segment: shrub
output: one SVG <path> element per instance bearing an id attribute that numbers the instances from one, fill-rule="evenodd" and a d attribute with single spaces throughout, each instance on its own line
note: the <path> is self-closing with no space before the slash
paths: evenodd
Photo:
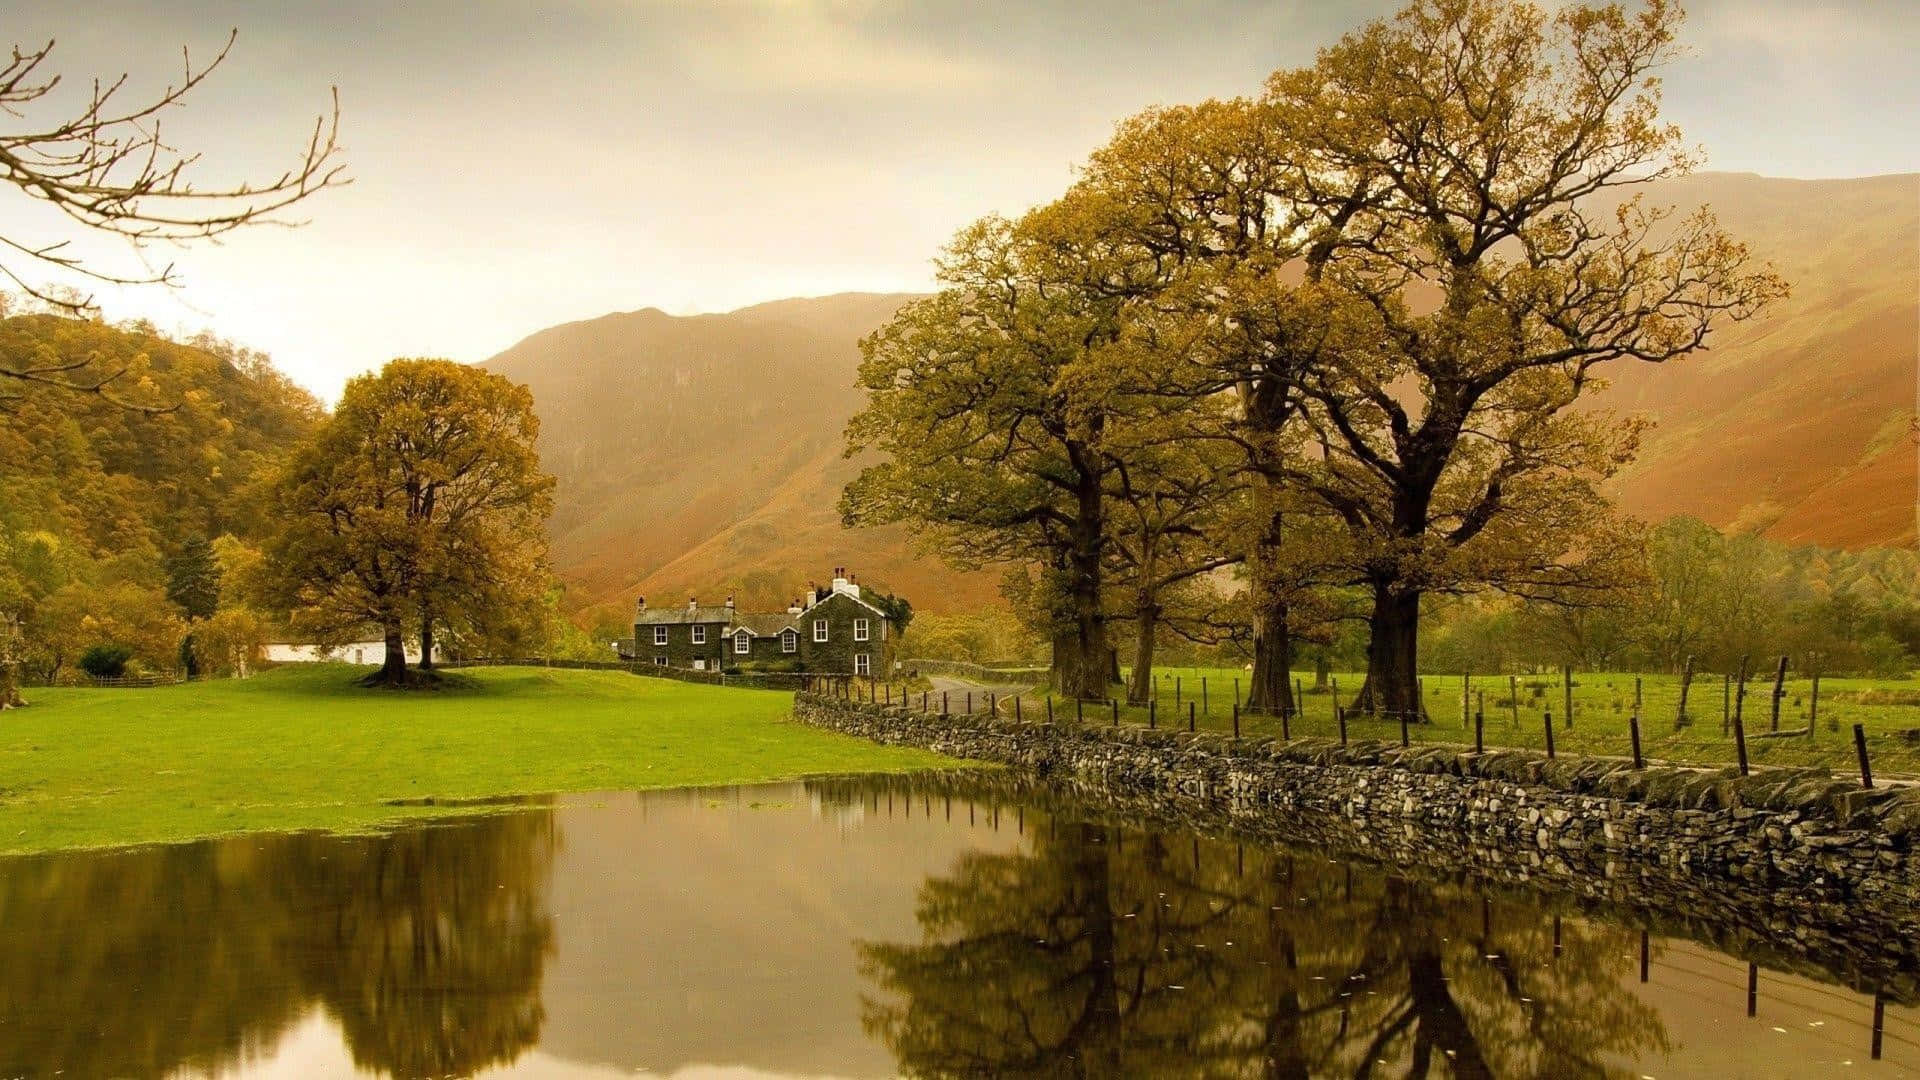
<path id="1" fill-rule="evenodd" d="M 98 644 L 86 649 L 79 661 L 80 667 L 90 675 L 97 678 L 117 678 L 124 675 L 129 661 L 133 654 L 132 648 L 117 644 Z"/>

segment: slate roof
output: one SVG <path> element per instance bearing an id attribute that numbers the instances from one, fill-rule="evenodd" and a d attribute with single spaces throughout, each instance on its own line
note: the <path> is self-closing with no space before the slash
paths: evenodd
<path id="1" fill-rule="evenodd" d="M 679 624 L 726 624 L 734 622 L 738 616 L 735 609 L 720 605 L 691 608 L 685 606 L 675 607 L 650 608 L 637 612 L 634 621 L 636 625 Z"/>
<path id="2" fill-rule="evenodd" d="M 799 630 L 795 623 L 795 617 L 783 612 L 777 613 L 743 613 L 736 616 L 735 623 L 736 627 L 743 626 L 750 630 L 755 636 L 764 637 L 778 636 L 783 630 L 792 629 L 798 634 Z"/>

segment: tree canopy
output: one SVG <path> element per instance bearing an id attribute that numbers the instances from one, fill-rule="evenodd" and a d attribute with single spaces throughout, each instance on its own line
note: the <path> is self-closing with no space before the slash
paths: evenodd
<path id="1" fill-rule="evenodd" d="M 469 636 L 506 631 L 506 620 L 538 610 L 544 589 L 545 521 L 551 511 L 553 479 L 540 471 L 534 444 L 539 428 L 529 391 L 501 376 L 443 359 L 401 359 L 349 382 L 335 412 L 295 454 L 278 478 L 273 499 L 283 525 L 268 544 L 268 587 L 278 602 L 294 612 L 295 622 L 324 642 L 344 641 L 374 626 L 386 642 L 387 657 L 377 681 L 393 686 L 407 683 L 404 639 L 417 628 L 424 658 L 430 658 L 437 624 Z"/>

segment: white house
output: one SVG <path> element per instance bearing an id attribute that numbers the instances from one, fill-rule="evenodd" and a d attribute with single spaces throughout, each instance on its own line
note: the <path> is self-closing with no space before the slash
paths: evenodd
<path id="1" fill-rule="evenodd" d="M 379 665 L 385 658 L 385 643 L 378 639 L 348 643 L 329 650 L 313 644 L 281 642 L 271 642 L 264 645 L 263 656 L 266 661 L 276 663 L 310 663 L 331 662 L 361 665 Z M 417 663 L 420 657 L 417 644 L 408 643 L 405 647 L 407 663 Z M 436 643 L 435 660 L 443 659 L 443 649 Z"/>

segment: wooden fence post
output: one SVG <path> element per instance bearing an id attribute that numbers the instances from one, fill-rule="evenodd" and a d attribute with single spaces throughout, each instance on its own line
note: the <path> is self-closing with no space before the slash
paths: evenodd
<path id="1" fill-rule="evenodd" d="M 1149 706 L 1149 728 L 1154 730 L 1157 726 L 1157 699 L 1150 699 Z"/>
<path id="2" fill-rule="evenodd" d="M 1232 713 L 1233 731 L 1234 738 L 1238 740 L 1241 734 L 1240 723 L 1240 712 L 1237 700 L 1233 705 Z"/>
<path id="3" fill-rule="evenodd" d="M 1746 776 L 1750 774 L 1748 753 L 1745 736 L 1743 718 L 1736 699 L 1736 707 L 1733 719 L 1733 733 L 1735 739 L 1739 771 L 1742 776 Z"/>
<path id="4" fill-rule="evenodd" d="M 1407 710 L 1403 710 L 1399 713 L 1400 735 L 1400 739 L 1402 748 L 1410 746 L 1409 725 Z"/>
<path id="5" fill-rule="evenodd" d="M 1687 716 L 1687 701 L 1693 674 L 1693 657 L 1689 654 L 1685 660 L 1681 680 L 1675 724 L 1676 729 L 1686 726 L 1689 722 Z"/>
<path id="6" fill-rule="evenodd" d="M 1743 656 L 1741 660 L 1734 688 L 1733 719 L 1736 727 L 1741 726 L 1743 720 L 1744 702 L 1746 687 L 1749 677 L 1749 657 Z"/>
<path id="7" fill-rule="evenodd" d="M 1771 704 L 1770 732 L 1779 732 L 1779 721 L 1781 702 L 1785 694 L 1784 682 L 1788 664 L 1788 656 L 1782 655 L 1778 661 L 1776 676 L 1772 693 Z"/>
<path id="8" fill-rule="evenodd" d="M 1463 729 L 1468 726 L 1470 718 L 1471 696 L 1471 676 L 1470 671 L 1463 671 L 1461 710 L 1462 725 Z"/>
<path id="9" fill-rule="evenodd" d="M 1075 703 L 1075 721 L 1077 726 L 1084 726 L 1084 701 L 1076 696 Z"/>
<path id="10" fill-rule="evenodd" d="M 1864 725 L 1856 722 L 1853 726 L 1854 737 L 1862 784 L 1863 788 L 1871 790 L 1874 786 L 1864 729 Z"/>
<path id="11" fill-rule="evenodd" d="M 1208 699 L 1208 691 L 1207 678 L 1203 676 L 1200 678 L 1201 698 L 1201 711 L 1203 715 L 1210 715 L 1210 711 Z"/>
<path id="12" fill-rule="evenodd" d="M 1045 703 L 1046 721 L 1048 725 L 1054 724 L 1054 715 L 1053 704 L 1050 694 L 1045 696 Z"/>
<path id="13" fill-rule="evenodd" d="M 1283 741 L 1290 741 L 1290 718 L 1286 710 L 1282 710 L 1281 714 L 1282 734 Z"/>
<path id="14" fill-rule="evenodd" d="M 1196 718 L 1196 712 L 1195 703 L 1190 700 L 1188 701 L 1189 713 L 1189 733 L 1197 731 Z"/>
<path id="15" fill-rule="evenodd" d="M 1544 715 L 1544 726 L 1547 755 L 1550 760 L 1555 758 L 1555 745 L 1550 710 L 1545 710 Z"/>
<path id="16" fill-rule="evenodd" d="M 1112 714 L 1111 718 L 1112 726 L 1117 728 L 1120 722 L 1119 713 L 1119 708 L 1117 698 L 1111 701 L 1111 710 Z"/>
<path id="17" fill-rule="evenodd" d="M 1642 752 L 1641 735 L 1638 708 L 1630 717 L 1630 731 L 1634 768 L 1638 770 L 1644 767 Z"/>
<path id="18" fill-rule="evenodd" d="M 1565 709 L 1565 726 L 1568 731 L 1573 730 L 1575 717 L 1572 691 L 1572 665 L 1563 665 L 1563 693 Z"/>
<path id="19" fill-rule="evenodd" d="M 1348 737 L 1346 720 L 1344 708 L 1336 706 L 1335 710 L 1338 727 L 1340 743 L 1342 746 L 1346 746 L 1348 742 Z"/>
<path id="20" fill-rule="evenodd" d="M 1519 728 L 1519 707 L 1516 676 L 1509 675 L 1510 689 L 1511 724 L 1515 728 Z"/>
<path id="21" fill-rule="evenodd" d="M 1484 753 L 1484 714 L 1482 710 L 1476 710 L 1474 714 L 1475 753 Z"/>

